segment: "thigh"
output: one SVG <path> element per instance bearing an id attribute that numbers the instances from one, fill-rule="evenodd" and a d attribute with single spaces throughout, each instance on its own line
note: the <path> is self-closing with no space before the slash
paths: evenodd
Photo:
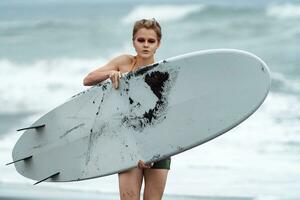
<path id="1" fill-rule="evenodd" d="M 168 171 L 170 170 L 164 169 L 145 169 L 144 172 L 145 185 L 144 194 L 144 200 L 159 200 L 162 198 L 166 183 L 167 179 Z"/>
<path id="2" fill-rule="evenodd" d="M 140 192 L 143 179 L 143 172 L 141 169 L 135 168 L 118 174 L 119 182 L 119 186 L 120 196 L 121 200 L 139 200 L 140 198 Z"/>

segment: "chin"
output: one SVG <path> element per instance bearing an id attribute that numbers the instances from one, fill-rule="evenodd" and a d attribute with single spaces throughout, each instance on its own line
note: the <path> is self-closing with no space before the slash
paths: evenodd
<path id="1" fill-rule="evenodd" d="M 154 56 L 154 54 L 150 54 L 149 52 L 149 54 L 145 54 L 141 53 L 140 56 L 141 57 L 145 59 L 146 59 L 150 58 Z"/>

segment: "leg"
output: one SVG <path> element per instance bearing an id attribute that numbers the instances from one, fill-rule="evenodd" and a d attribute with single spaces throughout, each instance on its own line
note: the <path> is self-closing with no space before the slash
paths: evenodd
<path id="1" fill-rule="evenodd" d="M 144 200 L 161 200 L 165 187 L 168 173 L 168 169 L 145 169 L 144 172 L 145 183 L 144 196 Z"/>
<path id="2" fill-rule="evenodd" d="M 130 170 L 121 173 L 120 172 L 118 176 L 119 178 L 119 183 L 120 199 L 123 200 L 140 200 L 140 193 L 143 177 L 143 172 L 141 169 L 135 168 Z"/>

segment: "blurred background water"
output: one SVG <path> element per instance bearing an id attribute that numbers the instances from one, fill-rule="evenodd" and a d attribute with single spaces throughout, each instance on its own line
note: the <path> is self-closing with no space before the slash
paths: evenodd
<path id="1" fill-rule="evenodd" d="M 137 1 L 129 0 L 99 1 L 69 0 L 65 1 L 51 0 L 38 1 L 34 0 L 0 0 L 0 164 L 0 189 L 11 183 L 20 187 L 34 182 L 24 178 L 16 172 L 13 166 L 3 166 L 11 160 L 11 151 L 20 134 L 14 130 L 29 125 L 50 110 L 85 88 L 82 84 L 83 77 L 92 70 L 104 64 L 114 56 L 124 53 L 135 54 L 131 41 L 131 32 L 134 21 L 143 18 L 156 18 L 161 24 L 163 33 L 162 44 L 156 56 L 156 61 L 192 51 L 216 48 L 235 48 L 249 51 L 261 57 L 270 67 L 272 74 L 272 86 L 270 94 L 260 109 L 246 121 L 226 134 L 208 143 L 173 157 L 171 169 L 165 193 L 171 195 L 222 196 L 250 197 L 254 199 L 267 199 L 300 198 L 300 78 L 300 0 L 279 0 L 275 1 L 259 0 L 249 1 L 227 0 L 192 0 L 184 1 L 174 0 Z M 118 192 L 117 175 L 73 183 L 43 183 L 40 187 L 102 192 L 109 194 Z"/>

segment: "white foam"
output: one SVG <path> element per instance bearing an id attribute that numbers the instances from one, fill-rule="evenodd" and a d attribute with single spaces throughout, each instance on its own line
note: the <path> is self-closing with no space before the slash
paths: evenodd
<path id="1" fill-rule="evenodd" d="M 200 5 L 196 4 L 198 5 L 141 5 L 137 6 L 126 16 L 122 19 L 122 22 L 126 24 L 130 24 L 135 21 L 143 18 L 148 19 L 154 18 L 161 22 L 176 21 L 184 18 L 190 14 L 196 12 L 202 11 L 205 7 L 204 5 Z"/>
<path id="2" fill-rule="evenodd" d="M 298 94 L 300 93 L 300 81 L 298 80 L 294 80 L 290 79 L 283 74 L 282 73 L 272 72 L 272 81 L 276 86 L 274 87 L 278 87 L 280 88 L 275 88 L 275 90 L 278 89 L 282 92 Z"/>
<path id="3" fill-rule="evenodd" d="M 268 16 L 275 17 L 280 19 L 295 18 L 299 18 L 300 16 L 300 5 L 293 4 L 287 3 L 286 4 L 278 5 L 271 5 L 266 8 L 266 13 Z"/>
<path id="4" fill-rule="evenodd" d="M 104 63 L 101 59 L 98 60 L 62 59 L 56 60 L 41 60 L 28 64 L 20 64 L 12 61 L 4 60 L 0 60 L 1 71 L 0 76 L 1 83 L 0 88 L 1 97 L 0 98 L 0 105 L 6 105 L 1 108 L 1 112 L 4 113 L 32 112 L 45 111 L 55 107 L 77 93 L 85 89 L 82 83 L 83 78 L 88 72 Z"/>

